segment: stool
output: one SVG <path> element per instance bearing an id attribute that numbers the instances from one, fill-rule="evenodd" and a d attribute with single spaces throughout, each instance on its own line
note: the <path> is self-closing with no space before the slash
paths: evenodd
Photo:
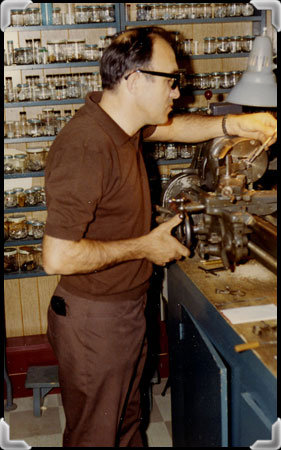
<path id="1" fill-rule="evenodd" d="M 46 394 L 55 387 L 59 387 L 58 370 L 58 366 L 30 366 L 28 369 L 25 384 L 25 388 L 33 388 L 33 412 L 34 416 L 39 417 L 41 416 L 41 404 L 43 404 L 43 399 Z"/>

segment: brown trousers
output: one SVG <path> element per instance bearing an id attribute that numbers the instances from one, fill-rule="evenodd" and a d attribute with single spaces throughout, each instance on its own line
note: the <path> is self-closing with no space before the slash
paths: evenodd
<path id="1" fill-rule="evenodd" d="M 59 286 L 54 294 L 64 298 L 66 305 L 66 316 L 57 315 L 49 305 L 48 314 L 48 337 L 59 363 L 59 376 L 63 406 L 66 418 L 66 425 L 63 438 L 63 447 L 143 447 L 139 428 L 141 415 L 139 385 L 145 362 L 147 350 L 145 334 L 146 326 L 144 311 L 146 303 L 146 294 L 137 300 L 114 302 L 93 301 L 73 296 Z"/>

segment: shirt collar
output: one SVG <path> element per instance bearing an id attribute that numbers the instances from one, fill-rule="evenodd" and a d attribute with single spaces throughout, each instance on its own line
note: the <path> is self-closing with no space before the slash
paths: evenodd
<path id="1" fill-rule="evenodd" d="M 88 113 L 89 114 L 94 116 L 95 120 L 114 141 L 118 145 L 122 145 L 129 141 L 139 142 L 140 130 L 135 135 L 131 137 L 98 105 L 100 101 L 102 96 L 102 92 L 91 92 L 86 95 L 85 102 L 85 106 Z"/>

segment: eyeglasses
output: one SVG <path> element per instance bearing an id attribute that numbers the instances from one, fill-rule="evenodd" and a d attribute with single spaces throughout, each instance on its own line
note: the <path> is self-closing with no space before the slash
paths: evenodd
<path id="1" fill-rule="evenodd" d="M 171 89 L 173 90 L 179 87 L 180 79 L 180 74 L 178 73 L 167 73 L 163 72 L 151 71 L 140 69 L 136 69 L 136 70 L 130 73 L 123 78 L 126 80 L 127 80 L 131 74 L 138 72 L 147 74 L 155 76 L 160 76 L 168 78 L 173 80 L 172 84 L 171 85 Z"/>

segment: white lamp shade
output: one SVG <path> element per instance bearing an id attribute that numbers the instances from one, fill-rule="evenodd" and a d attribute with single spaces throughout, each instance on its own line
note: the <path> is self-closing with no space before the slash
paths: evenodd
<path id="1" fill-rule="evenodd" d="M 271 39 L 266 36 L 258 36 L 253 43 L 253 48 L 249 56 L 248 65 L 247 69 L 243 74 L 236 86 L 232 89 L 227 98 L 227 102 L 237 104 L 260 107 L 277 107 L 277 87 L 276 78 L 272 69 L 276 67 L 272 62 L 273 59 Z"/>

